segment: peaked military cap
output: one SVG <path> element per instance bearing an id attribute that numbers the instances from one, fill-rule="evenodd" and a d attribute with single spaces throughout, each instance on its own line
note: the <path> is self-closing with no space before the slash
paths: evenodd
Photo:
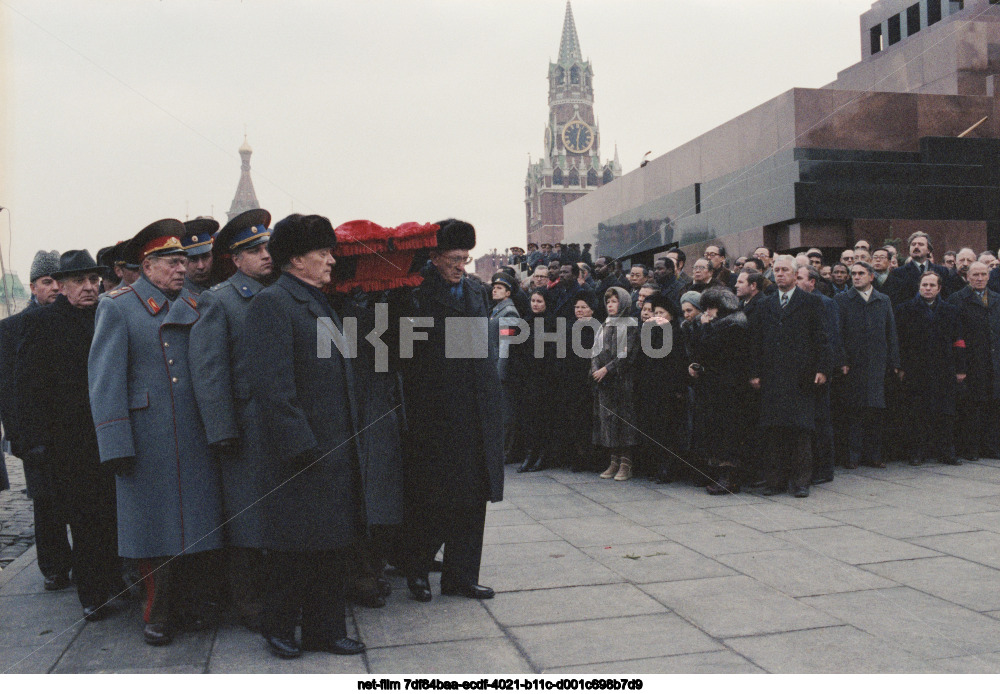
<path id="1" fill-rule="evenodd" d="M 147 226 L 128 242 L 125 254 L 126 259 L 131 257 L 138 264 L 146 258 L 152 256 L 156 257 L 182 254 L 186 253 L 179 239 L 185 232 L 183 223 L 176 219 L 162 219 Z"/>
<path id="2" fill-rule="evenodd" d="M 219 250 L 223 252 L 234 253 L 268 242 L 271 233 L 268 228 L 272 217 L 269 212 L 263 209 L 253 209 L 241 213 L 228 222 L 217 235 L 215 243 Z"/>
<path id="3" fill-rule="evenodd" d="M 93 272 L 102 273 L 108 269 L 106 265 L 98 264 L 87 250 L 71 250 L 63 253 L 60 257 L 58 270 L 52 273 L 53 279 L 60 279 L 71 275 L 87 273 Z"/>
<path id="4" fill-rule="evenodd" d="M 209 217 L 198 217 L 198 218 L 184 222 L 184 233 L 180 238 L 181 244 L 189 257 L 211 253 L 213 245 L 213 235 L 219 228 L 219 222 Z"/>

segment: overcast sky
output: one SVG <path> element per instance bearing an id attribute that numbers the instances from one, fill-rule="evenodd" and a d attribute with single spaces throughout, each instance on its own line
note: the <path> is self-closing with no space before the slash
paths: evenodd
<path id="1" fill-rule="evenodd" d="M 292 212 L 324 214 L 336 224 L 363 217 L 387 225 L 457 216 L 475 224 L 480 238 L 474 254 L 525 242 L 523 188 L 528 156 L 540 157 L 547 112 L 547 67 L 557 54 L 565 9 L 565 0 L 371 0 L 351 2 L 279 0 L 0 0 L 0 206 L 10 208 L 14 238 L 8 239 L 7 213 L 0 213 L 0 240 L 6 263 L 24 277 L 36 249 L 98 248 L 131 236 L 156 218 L 212 215 L 224 223 L 239 177 L 239 148 L 246 128 L 253 149 L 252 174 L 259 201 L 277 220 Z M 859 15 L 872 4 L 865 0 L 573 0 L 573 10 L 583 54 L 594 67 L 595 107 L 602 133 L 602 159 L 612 158 L 615 142 L 625 171 L 635 169 L 647 149 L 656 157 L 792 87 L 821 87 L 860 58 Z"/>

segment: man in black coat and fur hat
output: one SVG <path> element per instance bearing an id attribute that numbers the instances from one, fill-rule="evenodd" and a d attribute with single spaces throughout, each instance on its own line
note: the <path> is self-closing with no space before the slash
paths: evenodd
<path id="1" fill-rule="evenodd" d="M 486 289 L 467 278 L 464 269 L 476 240 L 473 225 L 451 218 L 439 223 L 438 246 L 431 252 L 423 283 L 412 292 L 409 317 L 433 320 L 433 326 L 414 325 L 427 338 L 412 341 L 412 357 L 406 358 L 407 346 L 404 334 L 402 363 L 409 432 L 406 448 L 407 550 L 411 553 L 406 568 L 409 587 L 415 599 L 424 602 L 432 599 L 427 575 L 439 546 L 445 545 L 440 592 L 478 599 L 492 598 L 493 590 L 478 583 L 487 502 L 503 500 L 503 448 L 502 391 L 495 361 L 489 358 L 488 329 L 490 302 Z"/>

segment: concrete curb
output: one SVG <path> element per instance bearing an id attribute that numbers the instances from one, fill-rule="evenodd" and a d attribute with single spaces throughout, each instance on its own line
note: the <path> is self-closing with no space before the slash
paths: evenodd
<path id="1" fill-rule="evenodd" d="M 20 572 L 36 562 L 36 549 L 34 544 L 31 547 L 0 572 L 0 593 L 6 584 L 13 580 Z"/>

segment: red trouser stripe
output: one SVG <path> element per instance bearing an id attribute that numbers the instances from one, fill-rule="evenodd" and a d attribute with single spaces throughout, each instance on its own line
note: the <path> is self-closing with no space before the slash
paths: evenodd
<path id="1" fill-rule="evenodd" d="M 141 574 L 143 578 L 146 590 L 146 599 L 143 616 L 144 622 L 149 623 L 151 615 L 155 593 L 155 583 L 152 564 L 149 560 L 140 560 L 138 566 Z"/>

